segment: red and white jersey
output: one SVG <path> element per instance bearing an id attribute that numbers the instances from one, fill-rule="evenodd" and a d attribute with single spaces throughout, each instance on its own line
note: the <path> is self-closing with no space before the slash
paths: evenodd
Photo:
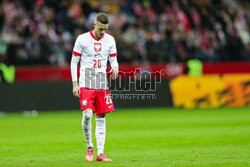
<path id="1" fill-rule="evenodd" d="M 75 43 L 72 54 L 80 57 L 80 69 L 79 86 L 81 87 L 85 87 L 95 89 L 108 89 L 108 84 L 106 74 L 107 62 L 109 59 L 109 57 L 117 56 L 117 51 L 115 42 L 114 38 L 110 35 L 106 33 L 100 38 L 96 39 L 93 34 L 93 29 L 92 31 L 79 35 Z"/>

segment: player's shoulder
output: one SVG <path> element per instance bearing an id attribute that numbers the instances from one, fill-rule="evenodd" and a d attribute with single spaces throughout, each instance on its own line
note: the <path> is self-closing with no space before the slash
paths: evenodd
<path id="1" fill-rule="evenodd" d="M 82 39 L 87 37 L 88 36 L 88 32 L 78 35 L 78 37 L 76 38 Z"/>
<path id="2" fill-rule="evenodd" d="M 110 41 L 115 41 L 114 37 L 111 35 L 107 33 L 105 33 L 105 37 Z"/>
<path id="3" fill-rule="evenodd" d="M 77 41 L 81 43 L 81 44 L 85 44 L 88 39 L 88 32 L 81 34 L 77 36 Z"/>

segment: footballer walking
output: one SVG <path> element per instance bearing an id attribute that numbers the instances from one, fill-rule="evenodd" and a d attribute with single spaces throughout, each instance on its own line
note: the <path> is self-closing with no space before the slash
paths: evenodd
<path id="1" fill-rule="evenodd" d="M 86 161 L 94 161 L 94 149 L 92 139 L 92 126 L 91 122 L 93 113 L 95 113 L 96 117 L 96 126 L 95 131 L 97 147 L 97 156 L 96 161 L 113 161 L 106 157 L 104 153 L 104 148 L 106 132 L 106 127 L 105 114 L 114 111 L 114 107 L 113 103 L 108 87 L 107 77 L 106 71 L 108 59 L 111 66 L 110 74 L 111 72 L 111 79 L 116 79 L 118 75 L 118 70 L 117 53 L 116 44 L 114 39 L 110 34 L 105 33 L 108 28 L 109 24 L 108 16 L 103 13 L 98 13 L 93 24 L 94 29 L 92 31 L 79 35 L 76 39 L 72 54 L 71 65 L 71 71 L 73 86 L 73 95 L 80 98 L 80 103 L 83 116 L 82 119 L 82 127 L 85 139 L 87 146 Z M 80 75 L 78 81 L 77 72 L 77 66 L 80 61 Z"/>

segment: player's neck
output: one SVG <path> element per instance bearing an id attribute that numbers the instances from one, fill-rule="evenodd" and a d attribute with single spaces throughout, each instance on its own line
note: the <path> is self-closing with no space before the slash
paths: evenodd
<path id="1" fill-rule="evenodd" d="M 102 37 L 97 36 L 96 32 L 94 31 L 96 30 L 93 30 L 93 34 L 96 39 L 100 39 Z"/>

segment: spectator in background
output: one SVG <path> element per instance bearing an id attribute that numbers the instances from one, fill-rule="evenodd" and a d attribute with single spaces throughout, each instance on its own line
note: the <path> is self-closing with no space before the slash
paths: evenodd
<path id="1" fill-rule="evenodd" d="M 244 59 L 248 61 L 250 61 L 250 42 L 246 45 L 246 49 L 244 53 Z"/>
<path id="2" fill-rule="evenodd" d="M 197 58 L 203 61 L 238 61 L 247 60 L 248 50 L 250 39 L 249 31 L 250 17 L 243 8 L 237 9 L 221 0 L 208 0 L 204 1 L 194 0 L 178 0 L 174 1 L 170 0 L 138 0 L 134 1 L 130 0 L 121 0 L 93 1 L 89 0 L 79 1 L 57 0 L 27 0 L 23 1 L 13 0 L 0 0 L 0 41 L 13 48 L 11 63 L 17 65 L 28 65 L 39 64 L 64 66 L 69 64 L 73 42 L 78 35 L 92 28 L 92 23 L 96 14 L 101 11 L 110 13 L 110 32 L 113 36 L 121 35 L 117 37 L 117 47 L 120 53 L 119 62 L 135 63 L 142 62 L 182 62 L 193 58 Z"/>

